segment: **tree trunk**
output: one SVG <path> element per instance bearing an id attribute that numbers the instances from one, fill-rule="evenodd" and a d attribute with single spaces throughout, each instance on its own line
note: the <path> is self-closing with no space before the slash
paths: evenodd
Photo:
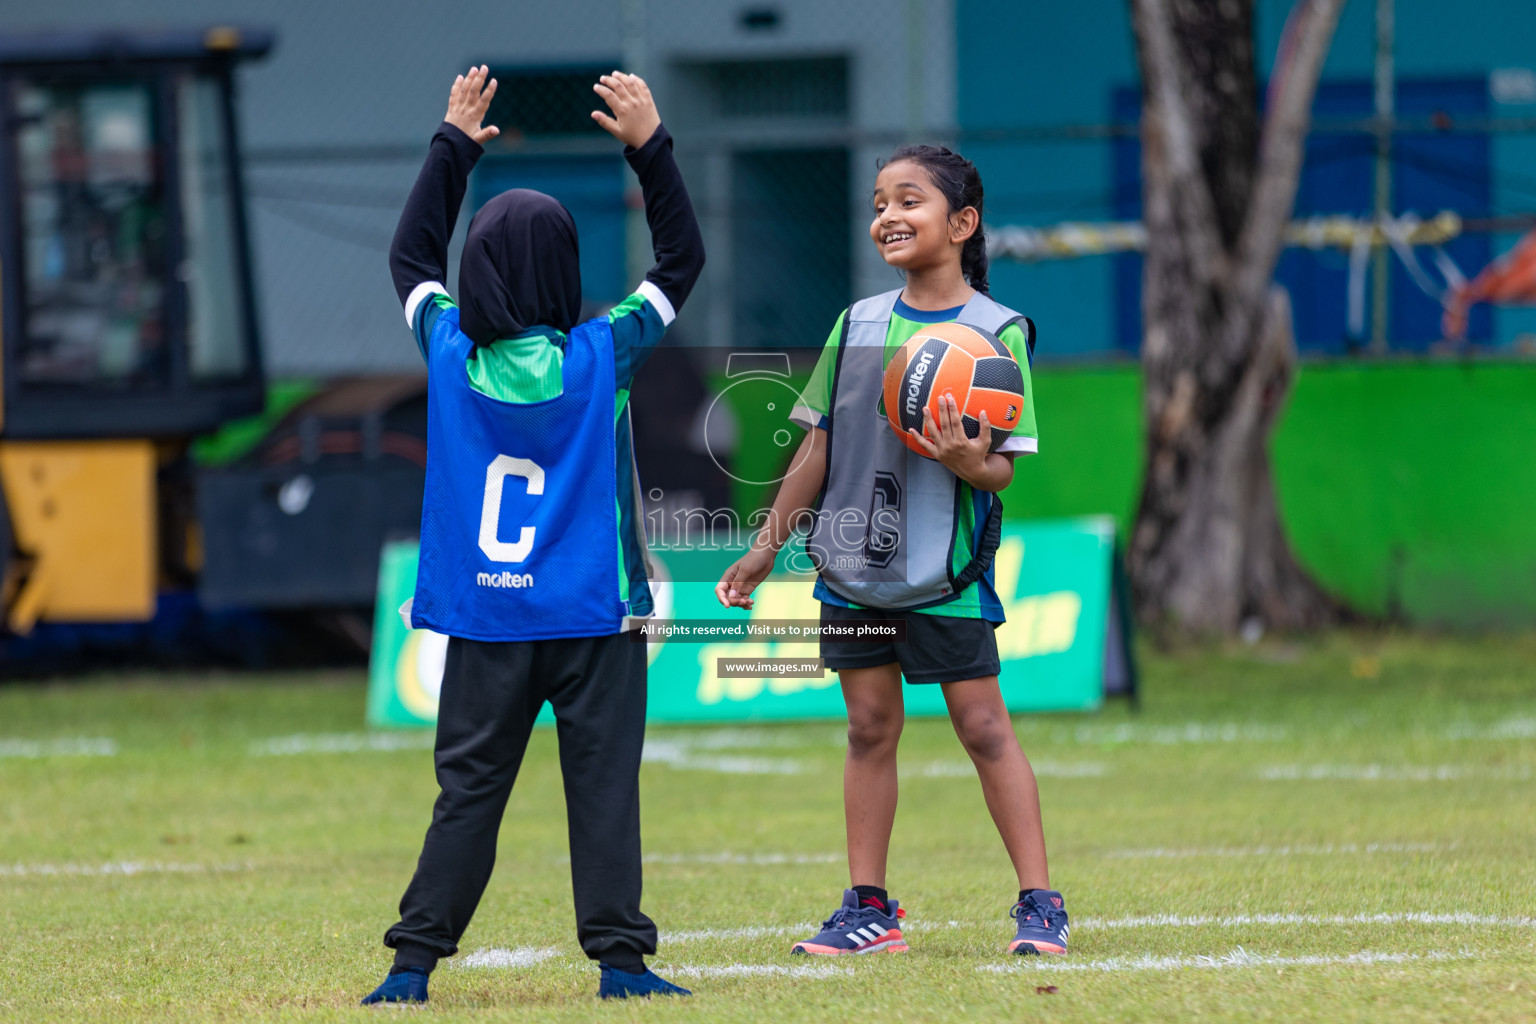
<path id="1" fill-rule="evenodd" d="M 1271 283 L 1285 225 L 1291 217 L 1312 96 L 1342 0 L 1301 0 L 1288 26 L 1258 147 L 1257 83 L 1252 42 L 1252 0 L 1131 0 L 1144 90 L 1142 125 L 1145 217 L 1149 240 L 1143 288 L 1146 461 L 1142 495 L 1128 555 L 1133 594 L 1142 622 L 1194 633 L 1231 633 L 1250 616 L 1281 629 L 1310 628 L 1340 620 L 1345 611 L 1294 561 L 1278 518 L 1267 441 L 1294 376 L 1295 358 L 1288 297 Z"/>

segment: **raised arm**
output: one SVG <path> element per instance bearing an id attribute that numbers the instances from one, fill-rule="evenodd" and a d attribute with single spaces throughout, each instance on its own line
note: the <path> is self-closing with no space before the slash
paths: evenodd
<path id="1" fill-rule="evenodd" d="M 595 111 L 592 116 L 600 125 L 626 144 L 625 157 L 639 178 L 656 262 L 644 278 L 663 293 L 675 314 L 688 297 L 704 266 L 704 243 L 683 179 L 672 154 L 672 138 L 662 123 L 646 83 L 637 76 L 616 72 L 602 76 L 594 89 L 608 105 L 613 115 Z"/>
<path id="2" fill-rule="evenodd" d="M 497 87 L 494 78 L 487 82 L 488 69 L 483 65 L 457 77 L 451 91 L 447 115 L 430 142 L 429 153 L 408 198 L 391 245 L 390 268 L 397 295 L 409 313 L 413 295 L 424 286 L 434 285 L 441 292 L 447 273 L 448 246 L 473 167 L 483 152 L 483 143 L 499 134 L 497 127 L 480 125 Z"/>

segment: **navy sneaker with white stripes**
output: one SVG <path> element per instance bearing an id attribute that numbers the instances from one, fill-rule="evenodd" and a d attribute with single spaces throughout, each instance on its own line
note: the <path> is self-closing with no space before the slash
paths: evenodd
<path id="1" fill-rule="evenodd" d="M 1069 921 L 1062 896 L 1058 891 L 1036 890 L 1013 907 L 1011 915 L 1018 923 L 1016 936 L 1008 947 L 1009 952 L 1021 955 L 1066 953 L 1069 931 Z"/>
<path id="2" fill-rule="evenodd" d="M 795 944 L 791 950 L 791 954 L 861 954 L 906 952 L 909 948 L 903 939 L 899 921 L 900 911 L 897 901 L 891 900 L 885 906 L 871 896 L 862 901 L 853 889 L 845 890 L 841 906 L 823 923 L 821 932 L 811 938 Z"/>

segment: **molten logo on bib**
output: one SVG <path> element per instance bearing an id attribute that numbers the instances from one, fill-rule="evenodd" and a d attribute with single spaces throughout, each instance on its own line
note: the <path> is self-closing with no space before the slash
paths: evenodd
<path id="1" fill-rule="evenodd" d="M 495 588 L 513 588 L 517 589 L 530 588 L 534 586 L 534 580 L 532 575 L 528 573 L 514 573 L 510 571 L 504 571 L 497 573 L 481 572 L 477 574 L 476 585 Z"/>

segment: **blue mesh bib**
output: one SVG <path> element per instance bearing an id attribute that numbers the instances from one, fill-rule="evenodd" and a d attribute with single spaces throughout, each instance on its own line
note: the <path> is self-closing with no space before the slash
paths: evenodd
<path id="1" fill-rule="evenodd" d="M 486 641 L 512 641 L 605 635 L 619 632 L 628 609 L 620 590 L 613 411 L 615 384 L 612 334 L 605 318 L 588 321 L 572 330 L 565 350 L 562 394 L 555 399 L 525 404 L 502 402 L 472 389 L 464 367 L 475 346 L 460 330 L 457 309 L 441 314 L 429 340 L 428 460 L 421 526 L 421 551 L 411 625 L 458 637 Z"/>

